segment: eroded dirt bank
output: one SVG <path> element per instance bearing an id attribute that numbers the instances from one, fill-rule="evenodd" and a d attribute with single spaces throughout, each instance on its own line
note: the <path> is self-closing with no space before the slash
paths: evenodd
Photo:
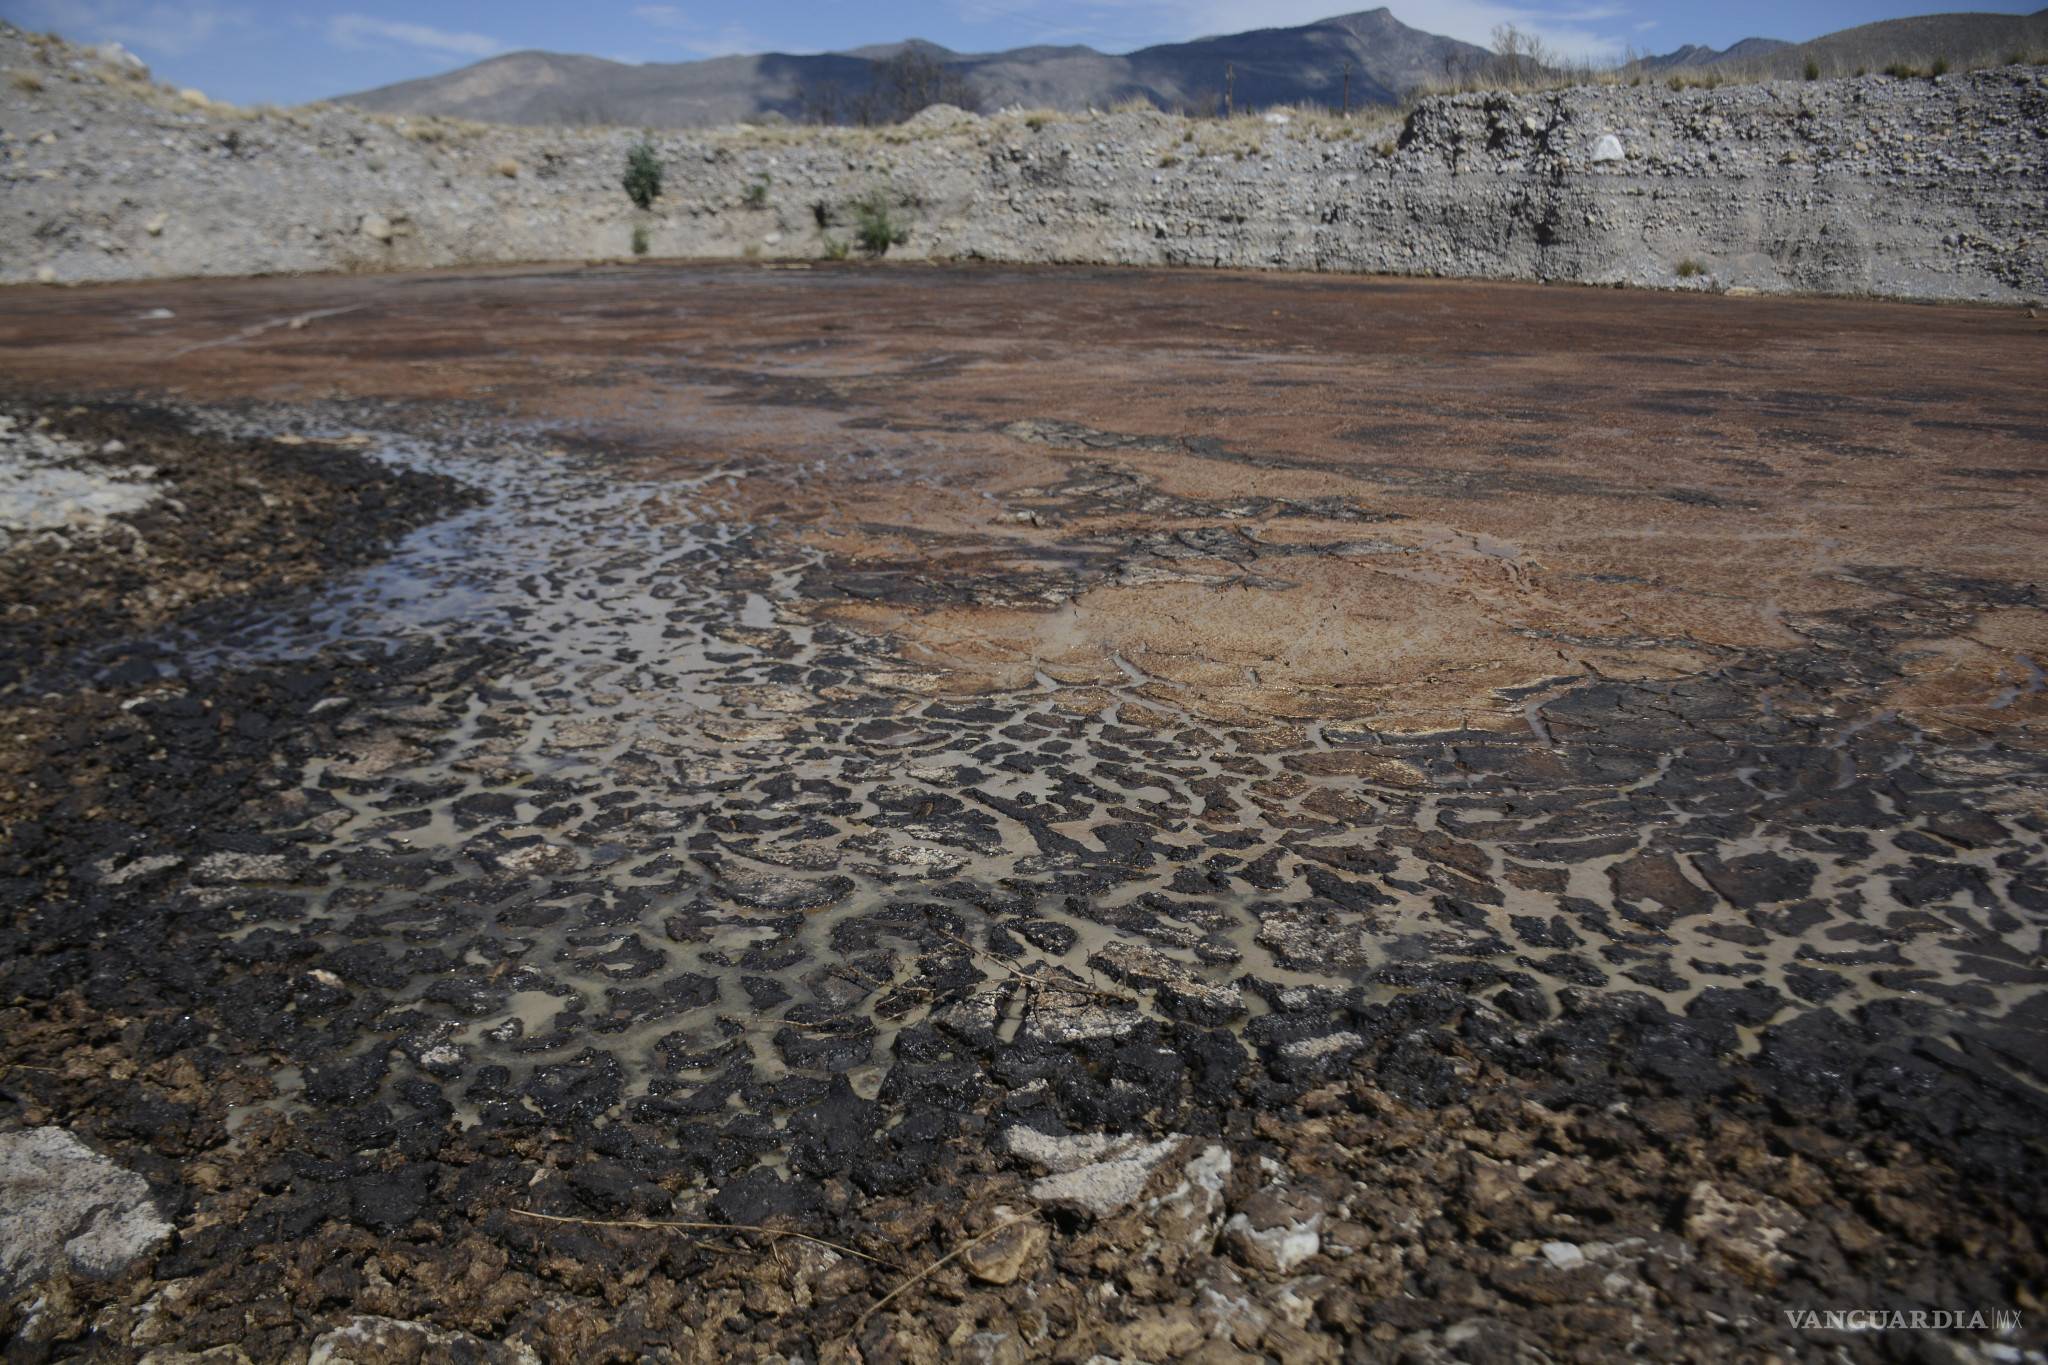
<path id="1" fill-rule="evenodd" d="M 0 281 L 51 283 L 617 259 L 634 249 L 670 258 L 821 260 L 853 248 L 862 205 L 881 204 L 902 236 L 891 254 L 932 260 L 1210 267 L 2032 303 L 2048 298 L 2048 70 L 2029 65 L 1905 80 L 1888 76 L 1673 89 L 1666 82 L 1430 97 L 1406 116 L 1191 119 L 1150 112 L 1066 114 L 1012 110 L 985 119 L 940 107 L 891 128 L 544 129 L 374 116 L 335 106 L 241 111 L 150 83 L 145 70 L 0 24 Z M 626 153 L 645 138 L 665 171 L 661 197 L 637 209 L 619 187 Z"/>
<path id="2" fill-rule="evenodd" d="M 24 1356 L 239 1349 L 251 1358 L 1089 1358 L 1925 1358 L 2041 1345 L 2044 815 L 2041 324 L 2016 313 L 1262 277 L 996 271 L 643 269 L 120 288 L 0 298 L 15 493 L 92 491 L 95 523 L 20 530 L 5 547 L 3 1121 L 10 1134 L 64 1128 L 145 1179 L 172 1233 L 117 1267 L 75 1245 L 40 1279 L 7 1265 L 8 1329 Z M 1786 1310 L 2018 1310 L 2014 1331 L 1814 1333 Z M 769 1225 L 824 1240 L 546 1220 Z"/>

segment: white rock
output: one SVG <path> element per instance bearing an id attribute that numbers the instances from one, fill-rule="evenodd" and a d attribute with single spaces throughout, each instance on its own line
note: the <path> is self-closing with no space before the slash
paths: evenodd
<path id="1" fill-rule="evenodd" d="M 1055 1138 L 1018 1125 L 1007 1130 L 1002 1137 L 1008 1151 L 1056 1172 L 1033 1183 L 1029 1193 L 1040 1202 L 1077 1207 L 1099 1217 L 1119 1211 L 1137 1200 L 1155 1169 L 1179 1148 L 1183 1139 L 1176 1136 L 1149 1143 L 1130 1136 L 1083 1135 Z"/>
<path id="2" fill-rule="evenodd" d="M 1551 1265 L 1561 1271 L 1573 1270 L 1585 1264 L 1586 1258 L 1582 1250 L 1577 1245 L 1565 1242 L 1553 1241 L 1544 1243 L 1541 1248 L 1542 1254 Z"/>
<path id="3" fill-rule="evenodd" d="M 1313 1222 L 1287 1222 L 1271 1228 L 1256 1228 L 1243 1213 L 1232 1216 L 1225 1226 L 1225 1234 L 1236 1240 L 1243 1249 L 1253 1252 L 1253 1259 L 1266 1262 L 1276 1273 L 1285 1274 L 1320 1251 L 1320 1234 Z"/>
<path id="4" fill-rule="evenodd" d="M 119 885 L 179 866 L 183 860 L 175 855 L 158 854 L 145 856 L 123 864 L 115 857 L 102 859 L 90 865 L 88 870 L 101 885 Z"/>
<path id="5" fill-rule="evenodd" d="M 1170 1224 L 1172 1219 L 1178 1219 L 1186 1247 L 1189 1251 L 1210 1246 L 1220 1229 L 1225 1208 L 1225 1191 L 1233 1169 L 1233 1161 L 1228 1148 L 1212 1143 L 1185 1164 L 1180 1182 L 1165 1193 L 1147 1203 L 1143 1209 L 1157 1220 Z"/>
<path id="6" fill-rule="evenodd" d="M 998 1142 L 1004 1151 L 1053 1172 L 1068 1172 L 1105 1159 L 1139 1144 L 1140 1139 L 1126 1135 L 1100 1134 L 1048 1135 L 1023 1125 L 1012 1125 L 999 1134 Z"/>
<path id="7" fill-rule="evenodd" d="M 67 461 L 83 453 L 83 448 L 57 441 L 0 444 L 0 547 L 13 535 L 58 530 L 102 531 L 111 518 L 140 511 L 161 496 L 161 487 L 149 479 L 149 471 L 140 468 L 120 470 L 100 466 L 71 467 Z"/>
<path id="8" fill-rule="evenodd" d="M 1360 1048 L 1365 1044 L 1362 1036 L 1354 1032 L 1342 1031 L 1325 1035 L 1292 1041 L 1282 1046 L 1280 1050 L 1283 1055 L 1294 1061 L 1310 1061 L 1342 1051 Z"/>
<path id="9" fill-rule="evenodd" d="M 537 1352 L 522 1343 L 486 1341 L 465 1332 L 436 1328 L 427 1324 L 370 1315 L 356 1315 L 339 1327 L 313 1340 L 307 1365 L 375 1365 L 394 1360 L 467 1360 L 483 1365 L 541 1365 Z"/>
<path id="10" fill-rule="evenodd" d="M 293 872 L 292 860 L 281 854 L 258 854 L 225 851 L 211 854 L 197 864 L 195 871 L 202 880 L 211 883 L 289 880 Z"/>
<path id="11" fill-rule="evenodd" d="M 57 1126 L 0 1134 L 0 1295 L 13 1292 L 60 1270 L 99 1279 L 112 1278 L 169 1237 L 173 1229 L 158 1213 L 144 1179 L 87 1147 L 71 1133 Z"/>
<path id="12" fill-rule="evenodd" d="M 380 242 L 389 243 L 393 236 L 393 228 L 390 220 L 382 215 L 373 213 L 364 215 L 360 221 L 358 230 L 361 235 Z"/>
<path id="13" fill-rule="evenodd" d="M 1604 134 L 1596 141 L 1591 156 L 1592 162 L 1596 164 L 1624 160 L 1626 153 L 1620 140 L 1615 134 Z"/>

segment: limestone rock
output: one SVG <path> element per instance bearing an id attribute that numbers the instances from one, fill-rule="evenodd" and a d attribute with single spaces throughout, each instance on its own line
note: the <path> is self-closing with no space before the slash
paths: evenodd
<path id="1" fill-rule="evenodd" d="M 307 1365 L 413 1365 L 430 1360 L 459 1365 L 539 1365 L 540 1356 L 524 1344 L 486 1341 L 465 1332 L 439 1329 L 423 1323 L 362 1314 L 314 1339 Z"/>
<path id="2" fill-rule="evenodd" d="M 0 1135 L 0 1293 L 11 1293 L 61 1270 L 96 1279 L 114 1278 L 169 1237 L 173 1227 L 159 1215 L 145 1179 L 91 1149 L 64 1128 L 44 1127 Z"/>
<path id="3" fill-rule="evenodd" d="M 1312 1195 L 1280 1185 L 1269 1185 L 1252 1196 L 1224 1225 L 1225 1240 L 1241 1263 L 1275 1274 L 1286 1274 L 1321 1250 L 1320 1229 L 1327 1215 L 1320 1200 Z"/>
<path id="4" fill-rule="evenodd" d="M 1137 1138 L 1094 1135 L 1054 1138 L 1015 1126 L 1003 1135 L 1008 1150 L 1055 1172 L 1031 1185 L 1032 1197 L 1042 1203 L 1077 1209 L 1102 1218 L 1127 1207 L 1138 1199 L 1155 1170 L 1180 1147 L 1184 1139 L 1175 1136 L 1149 1143 Z"/>
<path id="5" fill-rule="evenodd" d="M 1033 1197 L 1046 1204 L 1072 1206 L 1103 1217 L 1128 1206 L 1138 1198 L 1154 1169 L 1170 1155 L 1178 1141 L 1166 1140 L 1134 1149 L 1109 1160 L 1038 1181 L 1030 1188 Z"/>

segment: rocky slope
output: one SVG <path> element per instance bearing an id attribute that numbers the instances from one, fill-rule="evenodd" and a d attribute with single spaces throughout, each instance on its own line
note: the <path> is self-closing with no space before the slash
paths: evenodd
<path id="1" fill-rule="evenodd" d="M 655 135 L 667 191 L 650 212 L 636 211 L 618 185 L 632 130 L 520 129 L 371 116 L 336 108 L 239 112 L 150 84 L 146 74 L 59 43 L 0 28 L 0 281 L 76 282 L 173 276 L 382 269 L 623 256 L 638 234 L 654 256 L 814 258 L 847 246 L 856 204 L 878 197 L 908 234 L 895 253 L 909 257 L 1372 272 L 2016 302 L 2048 296 L 2048 70 L 2017 66 L 1921 81 L 1883 77 L 1675 91 L 1661 85 L 1433 98 L 1401 122 L 1191 121 L 1154 113 L 981 118 L 935 109 L 892 131 L 729 129 Z"/>

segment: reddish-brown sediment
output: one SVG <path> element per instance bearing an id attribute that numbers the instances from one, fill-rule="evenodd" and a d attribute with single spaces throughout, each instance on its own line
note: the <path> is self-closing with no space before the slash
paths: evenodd
<path id="1" fill-rule="evenodd" d="M 1016 685 L 1041 668 L 1065 680 L 1115 679 L 1117 654 L 1218 713 L 1362 719 L 1388 731 L 1522 723 L 1494 691 L 1564 673 L 1656 678 L 1698 669 L 1727 649 L 1795 644 L 1802 616 L 1881 599 L 1855 572 L 1873 564 L 2016 581 L 2035 571 L 2048 410 L 2040 389 L 2048 327 L 2018 311 L 1322 278 L 977 269 L 655 268 L 162 285 L 14 295 L 0 311 L 0 342 L 15 382 L 74 390 L 141 389 L 202 399 L 363 397 L 470 401 L 637 451 L 651 467 L 744 460 L 746 509 L 868 574 L 867 591 L 821 591 L 821 611 L 899 634 L 910 657 L 945 666 L 951 687 Z M 2047 705 L 2023 662 L 2048 650 L 2041 612 L 2028 608 L 1929 650 L 1893 698 L 1927 721 L 2034 733 Z M 1026 498 L 1098 464 L 1132 481 L 1121 497 Z M 1220 539 L 1170 563 L 1139 542 L 1218 528 Z M 1351 503 L 1365 521 L 1270 505 L 1319 499 Z M 1020 440 L 1014 423 L 1063 424 Z"/>

